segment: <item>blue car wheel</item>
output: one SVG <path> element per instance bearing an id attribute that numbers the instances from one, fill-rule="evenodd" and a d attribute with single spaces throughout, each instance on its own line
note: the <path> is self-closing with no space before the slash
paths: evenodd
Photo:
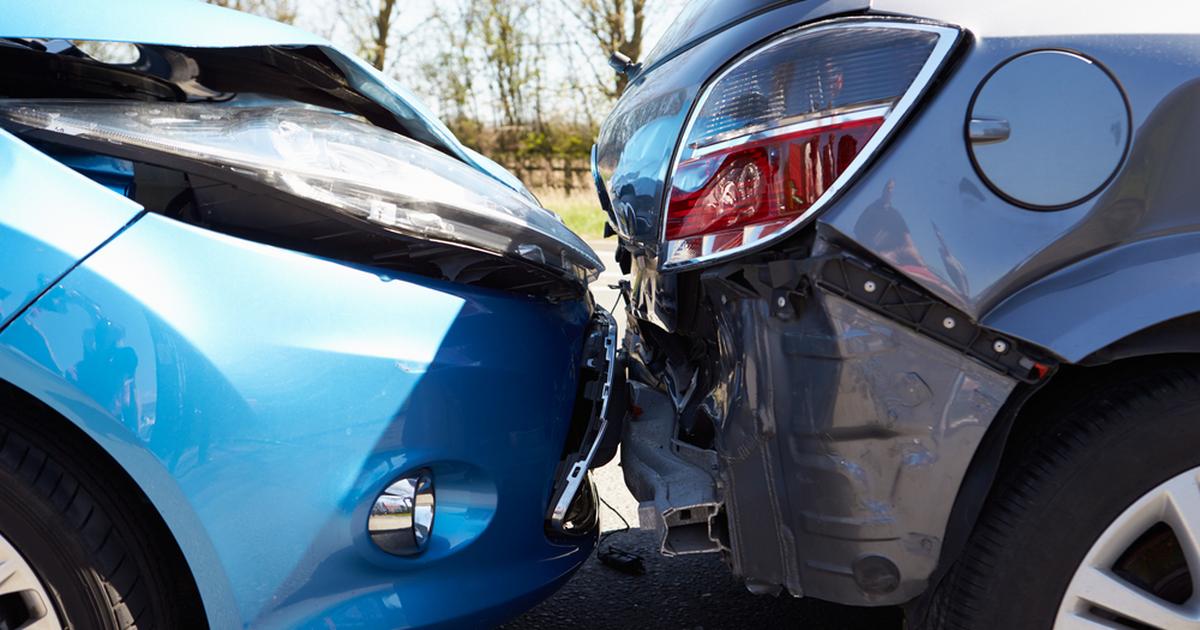
<path id="1" fill-rule="evenodd" d="M 0 532 L 0 621 L 0 628 L 87 628 L 106 629 L 183 628 L 193 626 L 204 617 L 196 605 L 198 597 L 181 579 L 182 559 L 153 523 L 151 512 L 139 508 L 146 499 L 117 488 L 111 480 L 117 479 L 104 463 L 81 455 L 76 444 L 46 435 L 45 416 L 38 408 L 7 403 L 0 404 Z"/>

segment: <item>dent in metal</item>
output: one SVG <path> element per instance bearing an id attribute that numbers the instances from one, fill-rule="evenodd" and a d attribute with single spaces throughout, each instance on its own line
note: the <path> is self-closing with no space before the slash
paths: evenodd
<path id="1" fill-rule="evenodd" d="M 844 603 L 898 604 L 921 594 L 938 561 L 943 536 L 959 482 L 980 441 L 1016 382 L 940 343 L 841 298 L 818 292 L 805 299 L 793 294 L 786 309 L 777 311 L 772 300 L 740 295 L 738 288 L 710 279 L 706 283 L 711 301 L 723 304 L 718 318 L 722 373 L 706 402 L 716 417 L 716 475 L 688 461 L 676 451 L 674 408 L 661 392 L 659 404 L 640 404 L 645 414 L 627 429 L 623 464 L 630 487 L 656 489 L 636 496 L 651 498 L 658 527 L 670 524 L 668 507 L 717 504 L 711 513 L 725 512 L 732 570 L 760 584 L 779 584 L 791 592 Z M 895 580 L 859 568 L 856 581 L 856 558 L 879 557 L 867 565 L 896 567 Z M 687 501 L 676 501 L 675 488 L 688 488 Z M 679 471 L 668 483 L 664 470 Z M 724 548 L 710 543 L 709 552 Z"/>
<path id="2" fill-rule="evenodd" d="M 844 602 L 901 603 L 920 593 L 937 562 L 942 537 L 959 481 L 985 431 L 1016 383 L 951 349 L 840 298 L 818 293 L 802 309 L 798 322 L 768 321 L 759 303 L 744 299 L 729 313 L 721 332 L 723 347 L 746 349 L 746 356 L 727 367 L 743 371 L 746 396 L 730 398 L 719 439 L 730 500 L 729 519 L 735 570 L 753 568 L 761 581 L 772 558 L 787 558 L 776 566 L 773 577 L 793 592 Z M 901 577 L 893 592 L 867 593 L 853 579 L 852 559 L 869 554 L 886 558 L 897 566 Z M 762 504 L 757 495 L 777 497 L 774 508 Z M 747 485 L 767 485 L 768 493 L 744 491 Z M 774 512 L 779 522 L 767 525 L 761 516 Z"/>

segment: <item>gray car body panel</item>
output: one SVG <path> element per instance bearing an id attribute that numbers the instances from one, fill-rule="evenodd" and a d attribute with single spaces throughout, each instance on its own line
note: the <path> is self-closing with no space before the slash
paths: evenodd
<path id="1" fill-rule="evenodd" d="M 901 604 L 923 593 L 939 568 L 946 531 L 964 476 L 1004 405 L 1028 394 L 1008 372 L 964 356 L 963 349 L 815 287 L 811 269 L 794 282 L 778 282 L 767 262 L 781 257 L 802 261 L 820 255 L 864 257 L 979 329 L 1018 342 L 1050 374 L 1054 361 L 1077 363 L 1154 326 L 1200 312 L 1195 270 L 1200 250 L 1200 179 L 1193 174 L 1200 125 L 1200 11 L 1188 4 L 1162 2 L 1133 11 L 1115 2 L 966 3 L 949 0 L 804 1 L 737 18 L 723 30 L 699 32 L 653 58 L 601 129 L 597 165 L 631 264 L 630 315 L 631 382 L 661 383 L 680 428 L 701 408 L 716 426 L 710 448 L 717 467 L 676 482 L 709 505 L 703 512 L 725 513 L 697 539 L 702 550 L 727 552 L 733 569 L 758 591 L 778 588 L 851 604 Z M 686 272 L 659 271 L 659 231 L 669 163 L 698 93 L 718 70 L 770 36 L 822 19 L 847 14 L 890 15 L 954 25 L 968 34 L 951 64 L 905 123 L 850 186 L 790 242 Z M 1074 51 L 1099 63 L 1118 83 L 1128 104 L 1130 137 L 1126 157 L 1112 178 L 1084 201 L 1055 211 L 1028 210 L 995 193 L 978 174 L 965 141 L 968 113 L 979 87 L 997 67 L 1020 54 L 1043 49 Z M 671 551 L 669 514 L 687 506 L 670 501 L 672 476 L 639 459 L 625 470 L 648 522 L 663 530 L 665 550 Z M 912 243 L 903 254 L 876 240 L 869 216 L 884 207 L 898 219 L 891 237 Z M 694 338 L 712 335 L 718 365 L 704 364 Z M 703 474 L 714 478 L 712 500 L 689 484 L 704 483 Z M 625 435 L 645 440 L 636 423 L 657 420 L 630 418 Z M 692 455 L 678 459 L 693 466 L 708 456 Z M 1049 137 L 1039 151 L 1057 151 Z"/>

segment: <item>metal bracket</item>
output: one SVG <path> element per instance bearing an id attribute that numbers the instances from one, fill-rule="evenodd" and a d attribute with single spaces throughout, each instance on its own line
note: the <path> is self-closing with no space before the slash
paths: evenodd
<path id="1" fill-rule="evenodd" d="M 585 481 L 587 472 L 601 445 L 608 426 L 607 414 L 615 374 L 617 342 L 617 325 L 612 315 L 600 308 L 597 317 L 603 320 L 602 325 L 606 327 L 604 333 L 604 366 L 591 365 L 592 368 L 603 371 L 605 379 L 599 398 L 598 413 L 594 412 L 591 417 L 580 449 L 585 455 L 570 463 L 566 477 L 556 482 L 556 492 L 550 508 L 549 521 L 552 530 L 562 533 L 571 533 L 564 528 L 567 513 Z"/>

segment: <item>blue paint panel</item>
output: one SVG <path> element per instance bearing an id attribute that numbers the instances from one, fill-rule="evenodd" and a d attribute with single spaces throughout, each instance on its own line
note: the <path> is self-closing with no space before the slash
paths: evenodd
<path id="1" fill-rule="evenodd" d="M 249 14 L 192 0 L 108 0 L 101 2 L 82 0 L 55 0 L 52 11 L 42 3 L 10 1 L 3 3 L 4 20 L 0 21 L 0 37 L 64 39 L 130 42 L 199 47 L 217 47 L 294 44 L 299 45 L 327 45 L 326 40 L 303 30 Z"/>
<path id="2" fill-rule="evenodd" d="M 0 327 L 7 323 L 15 314 L 63 274 L 133 219 L 141 209 L 139 205 L 75 172 L 4 131 L 0 129 Z"/>
<path id="3" fill-rule="evenodd" d="M 0 374 L 44 400 L 84 428 L 138 480 L 178 538 L 201 590 L 213 626 L 403 627 L 445 623 L 480 625 L 503 621 L 567 578 L 589 554 L 592 537 L 570 544 L 549 542 L 542 527 L 553 474 L 566 437 L 588 312 L 582 302 L 561 305 L 410 276 L 394 277 L 221 235 L 147 214 L 66 277 L 0 335 Z M 440 500 L 430 550 L 416 558 L 390 557 L 372 547 L 364 532 L 369 503 L 376 493 L 405 471 L 427 466 L 433 469 Z"/>

